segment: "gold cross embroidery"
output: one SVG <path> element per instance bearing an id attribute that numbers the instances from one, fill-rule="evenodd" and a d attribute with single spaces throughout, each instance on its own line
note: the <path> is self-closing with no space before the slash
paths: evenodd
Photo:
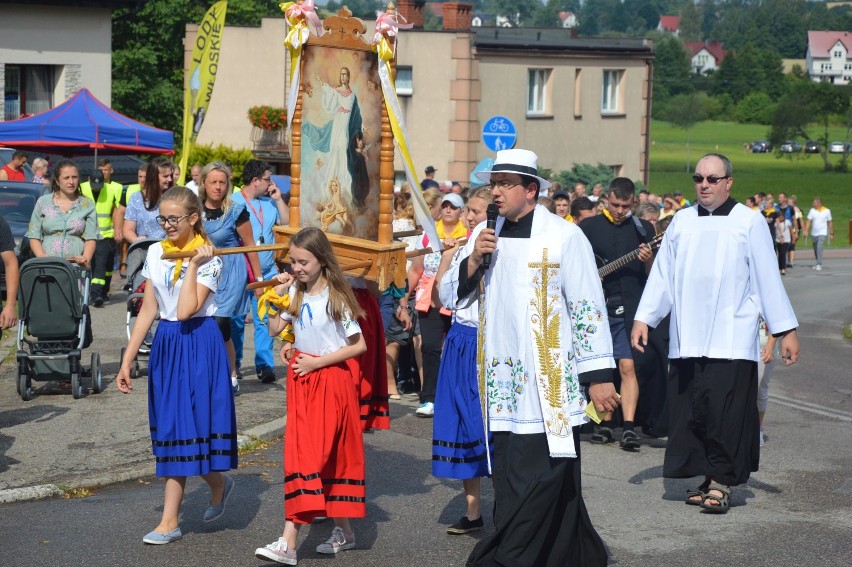
<path id="1" fill-rule="evenodd" d="M 558 409 L 562 404 L 562 390 L 561 369 L 556 366 L 550 353 L 553 349 L 560 349 L 560 316 L 558 304 L 551 302 L 548 293 L 551 270 L 561 267 L 559 263 L 548 262 L 548 249 L 544 248 L 542 252 L 542 262 L 529 262 L 528 267 L 540 271 L 540 279 L 535 286 L 533 304 L 537 317 L 533 331 L 540 368 L 543 375 L 542 380 L 546 385 L 546 397 L 550 406 Z"/>

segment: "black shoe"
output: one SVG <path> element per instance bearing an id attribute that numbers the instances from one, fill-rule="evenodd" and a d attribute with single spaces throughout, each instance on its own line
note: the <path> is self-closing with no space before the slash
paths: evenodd
<path id="1" fill-rule="evenodd" d="M 599 426 L 595 426 L 594 431 L 589 441 L 594 444 L 606 444 L 610 443 L 614 441 L 614 436 L 612 431 L 609 427 Z"/>
<path id="2" fill-rule="evenodd" d="M 241 391 L 239 383 L 235 383 L 237 384 L 232 384 L 232 389 L 234 398 L 235 397 L 237 397 L 241 395 Z"/>
<path id="3" fill-rule="evenodd" d="M 623 431 L 622 439 L 620 442 L 620 448 L 626 451 L 634 452 L 638 452 L 640 448 L 639 438 L 634 431 L 630 430 Z"/>
<path id="4" fill-rule="evenodd" d="M 104 306 L 104 298 L 100 296 L 94 298 L 93 303 L 94 307 L 100 308 Z"/>
<path id="5" fill-rule="evenodd" d="M 276 382 L 276 377 L 271 367 L 265 366 L 261 366 L 256 369 L 257 374 L 258 378 L 262 383 L 267 384 Z"/>
<path id="6" fill-rule="evenodd" d="M 482 517 L 471 521 L 465 515 L 456 523 L 447 528 L 447 534 L 461 535 L 484 529 L 484 525 Z"/>

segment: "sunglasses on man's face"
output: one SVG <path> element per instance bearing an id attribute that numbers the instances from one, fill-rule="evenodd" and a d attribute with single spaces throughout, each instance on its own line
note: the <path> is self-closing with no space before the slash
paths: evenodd
<path id="1" fill-rule="evenodd" d="M 707 176 L 706 179 L 710 185 L 715 185 L 721 181 L 729 178 L 729 176 L 723 176 L 719 177 L 713 176 Z M 706 177 L 699 175 L 693 175 L 692 177 L 693 181 L 697 184 L 703 183 Z"/>

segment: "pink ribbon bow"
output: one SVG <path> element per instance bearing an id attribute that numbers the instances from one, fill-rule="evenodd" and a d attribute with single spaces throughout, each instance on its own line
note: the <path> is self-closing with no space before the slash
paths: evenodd
<path id="1" fill-rule="evenodd" d="M 321 36 L 323 32 L 321 21 L 315 11 L 314 0 L 305 0 L 300 4 L 294 3 L 285 10 L 285 17 L 291 25 L 295 25 L 300 19 L 304 19 L 314 30 L 316 36 Z"/>
<path id="2" fill-rule="evenodd" d="M 392 37 L 398 35 L 398 29 L 408 29 L 413 27 L 412 23 L 399 24 L 399 18 L 407 22 L 403 16 L 385 13 L 381 13 L 377 18 L 374 33 L 371 42 L 372 46 L 380 43 L 385 33 Z"/>

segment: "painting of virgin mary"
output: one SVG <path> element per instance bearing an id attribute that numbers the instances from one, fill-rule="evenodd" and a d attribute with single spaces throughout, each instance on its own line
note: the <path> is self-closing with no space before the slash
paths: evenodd
<path id="1" fill-rule="evenodd" d="M 303 226 L 321 226 L 325 224 L 319 206 L 332 202 L 341 203 L 348 211 L 348 223 L 336 223 L 324 228 L 330 232 L 375 240 L 377 235 L 378 209 L 378 158 L 370 159 L 368 149 L 379 142 L 382 98 L 378 85 L 376 57 L 371 53 L 318 47 L 308 54 L 303 73 L 302 124 L 302 209 Z M 329 193 L 333 180 L 340 191 L 335 195 Z"/>

